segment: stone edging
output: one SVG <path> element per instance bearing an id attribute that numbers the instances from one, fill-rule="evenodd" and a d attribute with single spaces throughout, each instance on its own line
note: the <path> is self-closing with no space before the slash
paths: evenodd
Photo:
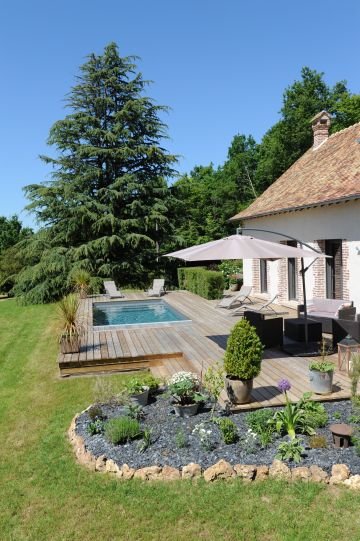
<path id="1" fill-rule="evenodd" d="M 90 451 L 86 450 L 83 438 L 76 434 L 76 419 L 87 410 L 80 414 L 76 414 L 72 420 L 68 432 L 68 436 L 73 448 L 78 462 L 92 471 L 107 473 L 111 474 L 117 478 L 128 480 L 136 478 L 146 481 L 160 480 L 167 481 L 182 479 L 198 479 L 202 476 L 207 483 L 219 479 L 225 479 L 229 480 L 236 477 L 240 478 L 247 482 L 263 480 L 270 478 L 292 481 L 316 482 L 325 484 L 338 485 L 342 484 L 356 490 L 360 490 L 360 475 L 351 475 L 348 466 L 344 464 L 336 464 L 332 466 L 331 476 L 316 464 L 309 467 L 296 467 L 291 469 L 283 462 L 275 459 L 270 467 L 262 465 L 247 465 L 237 464 L 232 466 L 225 460 L 221 460 L 203 471 L 200 465 L 195 463 L 186 464 L 181 470 L 170 466 L 150 466 L 137 469 L 132 468 L 125 464 L 121 467 L 111 459 L 103 455 L 96 458 Z"/>

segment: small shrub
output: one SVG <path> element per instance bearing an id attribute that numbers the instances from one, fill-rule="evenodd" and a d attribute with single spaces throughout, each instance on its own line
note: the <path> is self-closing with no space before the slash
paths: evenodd
<path id="1" fill-rule="evenodd" d="M 331 372 L 333 371 L 335 366 L 334 363 L 325 361 L 314 361 L 309 364 L 309 370 L 314 370 L 322 372 Z"/>
<path id="2" fill-rule="evenodd" d="M 347 422 L 351 424 L 359 424 L 360 422 L 360 415 L 358 414 L 353 414 L 348 417 Z"/>
<path id="3" fill-rule="evenodd" d="M 309 392 L 305 393 L 298 403 L 298 408 L 304 410 L 305 416 L 305 425 L 314 428 L 318 428 L 322 427 L 326 425 L 328 421 L 328 415 L 323 404 L 319 402 L 316 402 L 310 399 L 312 394 Z"/>
<path id="4" fill-rule="evenodd" d="M 360 435 L 358 430 L 357 432 L 352 435 L 351 438 L 351 442 L 355 449 L 357 455 L 360 456 Z"/>
<path id="5" fill-rule="evenodd" d="M 140 453 L 144 453 L 150 446 L 152 442 L 151 443 L 152 430 L 150 429 L 145 429 L 143 435 L 143 440 L 140 444 L 139 447 L 139 451 Z"/>
<path id="6" fill-rule="evenodd" d="M 95 421 L 97 419 L 103 420 L 105 417 L 103 413 L 102 409 L 99 405 L 95 404 L 94 405 L 90 407 L 87 413 L 91 421 Z"/>
<path id="7" fill-rule="evenodd" d="M 301 440 L 295 437 L 285 442 L 280 443 L 277 451 L 276 458 L 283 460 L 293 461 L 297 463 L 301 462 L 301 456 L 304 451 Z"/>
<path id="8" fill-rule="evenodd" d="M 269 409 L 261 409 L 248 413 L 245 418 L 245 422 L 249 428 L 255 432 L 258 436 L 260 441 L 261 446 L 265 447 L 270 444 L 273 440 L 273 435 L 275 431 L 274 412 Z"/>
<path id="9" fill-rule="evenodd" d="M 216 406 L 221 393 L 224 387 L 224 382 L 225 372 L 221 364 L 218 362 L 213 365 L 209 367 L 205 373 L 204 378 L 203 384 L 204 388 L 210 396 L 213 403 L 212 411 L 211 415 L 213 417 Z"/>
<path id="10" fill-rule="evenodd" d="M 131 395 L 144 393 L 143 392 L 150 389 L 149 388 L 143 381 L 143 378 L 133 377 L 126 382 L 125 385 L 127 392 Z"/>
<path id="11" fill-rule="evenodd" d="M 244 450 L 247 454 L 253 454 L 257 450 L 259 443 L 259 438 L 257 434 L 251 429 L 248 429 L 248 430 L 245 435 L 241 440 L 241 444 Z"/>
<path id="12" fill-rule="evenodd" d="M 108 440 L 112 443 L 116 445 L 125 443 L 134 439 L 141 435 L 141 430 L 140 425 L 138 421 L 129 417 L 123 416 L 125 417 L 114 418 L 109 420 L 105 425 L 105 435 Z"/>
<path id="13" fill-rule="evenodd" d="M 337 420 L 340 420 L 342 415 L 341 416 L 341 412 L 337 411 L 335 411 L 332 415 L 333 418 Z"/>
<path id="14" fill-rule="evenodd" d="M 238 438 L 238 430 L 237 426 L 231 419 L 222 417 L 224 418 L 217 418 L 215 421 L 219 428 L 221 432 L 223 440 L 225 444 L 232 444 L 236 442 Z"/>
<path id="15" fill-rule="evenodd" d="M 319 448 L 327 448 L 327 441 L 325 437 L 323 436 L 317 435 L 315 435 L 309 438 L 309 447 L 312 448 L 316 449 Z"/>
<path id="16" fill-rule="evenodd" d="M 210 300 L 213 299 L 217 299 L 221 298 L 224 288 L 224 278 L 222 272 L 208 270 L 202 267 L 189 267 L 185 268 L 178 268 L 178 273 L 179 289 L 186 289 L 200 296 Z"/>
<path id="17" fill-rule="evenodd" d="M 224 367 L 227 375 L 246 380 L 254 378 L 259 375 L 261 368 L 261 363 L 264 346 L 262 344 L 256 332 L 255 328 L 250 325 L 249 321 L 243 319 L 236 323 L 232 330 L 228 341 L 224 359 Z"/>
<path id="18" fill-rule="evenodd" d="M 98 418 L 93 421 L 90 422 L 88 426 L 88 431 L 90 435 L 102 434 L 104 430 L 104 423 L 102 419 L 101 419 Z"/>
<path id="19" fill-rule="evenodd" d="M 128 403 L 130 404 L 125 405 L 124 410 L 125 415 L 133 419 L 140 420 L 144 418 L 145 417 L 145 413 L 143 409 L 140 405 L 132 403 Z"/>
<path id="20" fill-rule="evenodd" d="M 151 394 L 153 394 L 157 391 L 163 381 L 159 378 L 157 378 L 150 373 L 147 374 L 142 377 L 143 386 L 144 385 L 148 387 Z"/>
<path id="21" fill-rule="evenodd" d="M 175 441 L 178 448 L 184 448 L 188 446 L 188 443 L 185 432 L 181 428 L 177 430 L 175 438 Z"/>

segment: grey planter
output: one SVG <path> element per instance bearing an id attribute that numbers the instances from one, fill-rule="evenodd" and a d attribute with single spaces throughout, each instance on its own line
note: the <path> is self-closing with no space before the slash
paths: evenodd
<path id="1" fill-rule="evenodd" d="M 226 376 L 225 381 L 225 386 L 228 397 L 231 403 L 236 404 L 242 404 L 250 402 L 251 398 L 251 394 L 253 387 L 253 379 L 246 380 L 242 380 L 233 378 Z"/>
<path id="2" fill-rule="evenodd" d="M 174 404 L 174 408 L 175 414 L 178 417 L 186 418 L 189 417 L 196 415 L 198 411 L 199 405 L 199 403 L 193 403 L 195 404 L 186 405 Z"/>
<path id="3" fill-rule="evenodd" d="M 326 372 L 315 370 L 309 370 L 309 375 L 312 391 L 317 394 L 328 394 L 332 393 L 333 371 Z"/>
<path id="4" fill-rule="evenodd" d="M 132 394 L 130 397 L 133 403 L 137 404 L 141 406 L 145 406 L 148 404 L 149 394 L 149 389 L 147 389 L 142 392 L 143 393 L 136 394 Z"/>

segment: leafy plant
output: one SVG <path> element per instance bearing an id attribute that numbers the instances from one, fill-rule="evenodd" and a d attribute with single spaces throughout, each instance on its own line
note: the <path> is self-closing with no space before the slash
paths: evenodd
<path id="1" fill-rule="evenodd" d="M 309 447 L 312 448 L 327 448 L 327 441 L 325 437 L 323 436 L 318 435 L 314 435 L 309 438 Z"/>
<path id="2" fill-rule="evenodd" d="M 287 393 L 291 386 L 288 380 L 281 380 L 278 386 L 280 391 L 284 393 L 286 401 L 286 405 L 283 409 L 276 412 L 274 417 L 276 429 L 280 434 L 286 432 L 290 437 L 290 439 L 296 439 L 296 432 L 311 435 L 315 434 L 315 430 L 308 421 L 305 411 L 300 402 L 294 404 L 290 402 Z"/>
<path id="3" fill-rule="evenodd" d="M 70 274 L 69 279 L 70 283 L 73 287 L 75 291 L 80 295 L 80 298 L 85 298 L 90 291 L 91 287 L 91 275 L 88 271 L 83 269 L 75 268 Z"/>
<path id="4" fill-rule="evenodd" d="M 139 445 L 139 451 L 140 453 L 144 453 L 150 446 L 152 442 L 151 440 L 152 434 L 152 430 L 150 429 L 145 429 L 143 433 L 143 440 Z"/>
<path id="5" fill-rule="evenodd" d="M 348 417 L 347 422 L 353 424 L 359 424 L 360 422 L 360 415 L 358 414 L 353 414 Z"/>
<path id="6" fill-rule="evenodd" d="M 216 362 L 216 363 L 208 368 L 204 375 L 204 379 L 203 384 L 204 388 L 210 396 L 213 403 L 211 413 L 211 417 L 213 417 L 216 406 L 221 393 L 224 387 L 224 382 L 225 372 L 220 362 Z"/>
<path id="7" fill-rule="evenodd" d="M 132 403 L 130 402 L 129 404 L 125 405 L 124 410 L 125 415 L 133 419 L 140 420 L 144 418 L 145 417 L 145 413 L 142 407 L 138 404 Z"/>
<path id="8" fill-rule="evenodd" d="M 355 397 L 357 393 L 358 384 L 360 376 L 360 355 L 358 354 L 356 355 L 352 355 L 351 360 L 349 374 L 351 385 L 351 397 Z"/>
<path id="9" fill-rule="evenodd" d="M 248 380 L 257 377 L 261 370 L 261 363 L 264 346 L 262 344 L 255 330 L 245 318 L 236 323 L 231 332 L 228 341 L 224 359 L 224 366 L 227 376 L 239 379 Z"/>
<path id="10" fill-rule="evenodd" d="M 200 381 L 197 375 L 191 372 L 182 371 L 173 375 L 168 382 L 168 390 L 167 395 L 171 397 L 176 404 L 183 405 L 189 405 L 198 402 L 203 402 L 206 400 L 206 396 L 199 392 L 200 386 Z"/>
<path id="11" fill-rule="evenodd" d="M 141 435 L 141 430 L 139 422 L 136 420 L 126 416 L 115 418 L 109 420 L 105 425 L 105 436 L 111 443 L 116 444 L 122 444 L 134 439 Z"/>
<path id="12" fill-rule="evenodd" d="M 90 421 L 94 421 L 97 419 L 104 419 L 105 415 L 103 413 L 102 409 L 98 404 L 94 404 L 89 408 L 87 412 L 89 417 L 92 420 Z"/>
<path id="13" fill-rule="evenodd" d="M 330 372 L 334 370 L 335 366 L 335 364 L 331 362 L 323 361 L 314 361 L 309 364 L 309 370 L 313 370 L 323 372 Z"/>
<path id="14" fill-rule="evenodd" d="M 237 426 L 231 419 L 225 417 L 213 419 L 218 426 L 221 432 L 223 440 L 225 444 L 232 444 L 236 442 L 238 438 L 238 430 Z"/>
<path id="15" fill-rule="evenodd" d="M 179 428 L 176 433 L 175 437 L 175 441 L 178 448 L 184 448 L 188 446 L 188 443 L 185 432 L 184 433 L 183 429 Z"/>
<path id="16" fill-rule="evenodd" d="M 322 427 L 326 425 L 328 421 L 328 415 L 323 404 L 322 403 L 311 400 L 312 392 L 303 393 L 303 397 L 299 400 L 298 405 L 299 409 L 303 409 L 305 414 L 305 425 L 314 428 L 318 428 Z"/>
<path id="17" fill-rule="evenodd" d="M 143 384 L 143 385 L 149 388 L 150 394 L 154 394 L 158 389 L 161 384 L 161 379 L 154 376 L 150 373 L 143 375 L 141 380 Z"/>
<path id="18" fill-rule="evenodd" d="M 57 309 L 57 320 L 61 323 L 62 329 L 60 339 L 64 337 L 71 341 L 79 337 L 83 330 L 83 326 L 80 321 L 78 316 L 78 312 L 80 303 L 78 295 L 73 293 L 64 297 L 58 302 Z"/>
<path id="19" fill-rule="evenodd" d="M 360 456 L 360 433 L 358 429 L 351 437 L 351 442 L 355 449 L 357 455 Z"/>
<path id="20" fill-rule="evenodd" d="M 205 450 L 210 451 L 215 448 L 215 444 L 213 440 L 213 431 L 207 427 L 206 423 L 203 422 L 196 425 L 195 426 L 193 430 L 193 434 L 197 434 L 199 438 L 201 447 Z"/>
<path id="21" fill-rule="evenodd" d="M 102 434 L 104 430 L 104 421 L 101 419 L 98 418 L 93 421 L 90 422 L 87 429 L 90 435 Z"/>
<path id="22" fill-rule="evenodd" d="M 296 438 L 290 438 L 289 441 L 283 442 L 279 444 L 277 451 L 276 458 L 282 460 L 286 460 L 293 461 L 297 463 L 301 462 L 301 455 L 305 450 L 300 439 Z"/>
<path id="23" fill-rule="evenodd" d="M 144 384 L 143 380 L 139 378 L 133 377 L 125 383 L 125 386 L 129 394 L 131 395 L 143 393 L 145 391 L 149 390 L 148 386 Z"/>
<path id="24" fill-rule="evenodd" d="M 333 418 L 337 420 L 341 419 L 341 412 L 337 411 L 335 411 L 332 415 Z"/>
<path id="25" fill-rule="evenodd" d="M 248 430 L 242 438 L 241 440 L 241 444 L 247 454 L 252 454 L 256 451 L 259 444 L 259 438 L 258 434 L 253 431 L 252 429 L 248 429 Z"/>
<path id="26" fill-rule="evenodd" d="M 229 289 L 229 285 L 231 282 L 231 275 L 239 274 L 242 273 L 242 267 L 243 269 L 242 260 L 223 260 L 218 266 L 219 270 L 223 273 L 224 279 L 224 283 L 225 289 Z"/>
<path id="27" fill-rule="evenodd" d="M 273 434 L 275 430 L 274 411 L 267 409 L 260 409 L 255 411 L 248 413 L 245 418 L 245 422 L 249 428 L 257 434 L 259 438 L 260 442 L 263 447 L 269 445 L 273 440 Z"/>

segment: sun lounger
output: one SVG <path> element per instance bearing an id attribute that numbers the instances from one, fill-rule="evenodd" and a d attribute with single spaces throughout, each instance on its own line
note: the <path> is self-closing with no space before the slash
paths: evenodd
<path id="1" fill-rule="evenodd" d="M 117 289 L 114 281 L 104 281 L 104 286 L 106 294 L 107 295 L 111 298 L 122 298 L 125 296 L 124 295 L 121 291 Z"/>
<path id="2" fill-rule="evenodd" d="M 253 286 L 245 286 L 243 285 L 239 291 L 235 295 L 223 297 L 216 307 L 221 308 L 230 309 L 234 307 L 234 305 L 239 303 L 241 304 L 247 300 L 248 302 L 253 303 L 249 297 Z"/>
<path id="3" fill-rule="evenodd" d="M 159 297 L 165 293 L 165 289 L 164 285 L 165 281 L 164 279 L 155 279 L 154 278 L 152 287 L 147 291 L 147 295 L 150 296 L 159 296 Z"/>
<path id="4" fill-rule="evenodd" d="M 245 311 L 252 311 L 265 314 L 272 315 L 285 315 L 289 312 L 285 311 L 277 311 L 271 306 L 279 295 L 277 293 L 273 298 L 269 300 L 262 304 L 258 303 L 250 305 L 242 305 L 238 308 L 231 312 L 232 315 L 243 315 Z"/>

